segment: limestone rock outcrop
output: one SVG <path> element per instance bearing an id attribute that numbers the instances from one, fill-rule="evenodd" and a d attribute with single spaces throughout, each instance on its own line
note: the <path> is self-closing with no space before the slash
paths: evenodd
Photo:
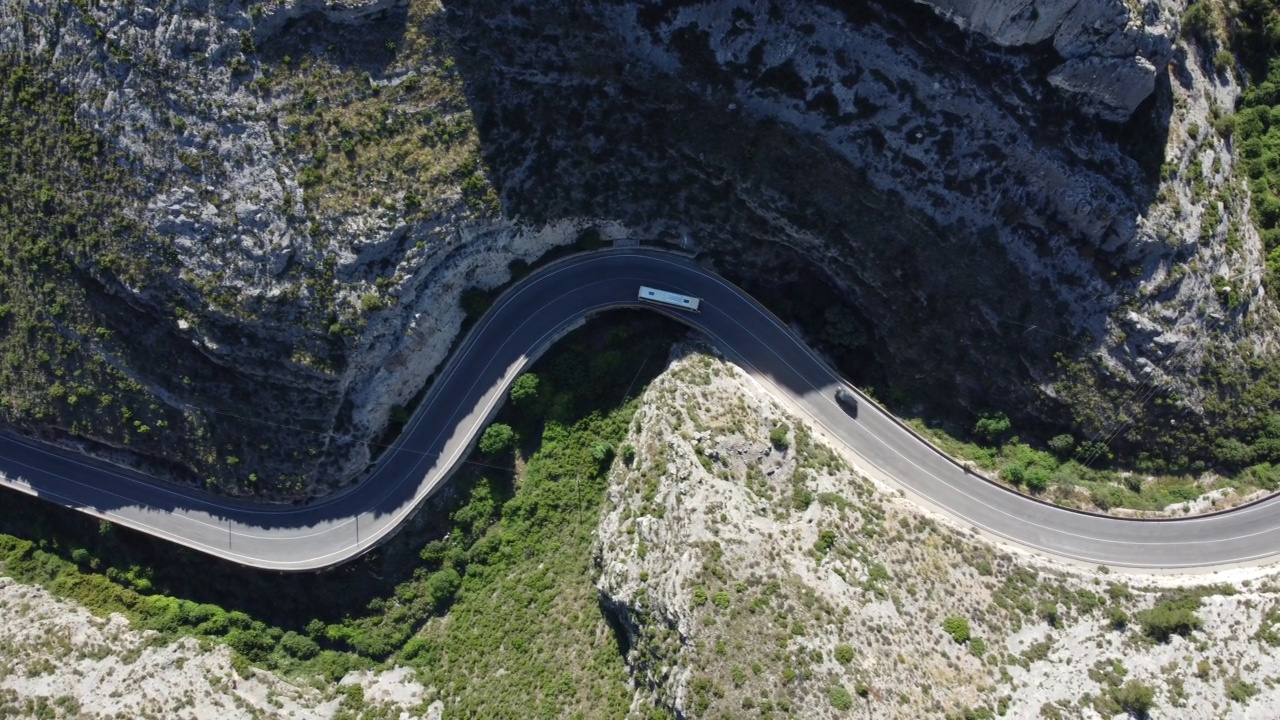
<path id="1" fill-rule="evenodd" d="M 1121 0 L 919 0 L 961 27 L 977 33 L 1004 47 L 1017 47 L 1049 42 L 1063 61 L 1049 73 L 1050 83 L 1079 99 L 1081 110 L 1107 120 L 1122 122 L 1153 92 L 1157 75 L 1163 71 L 1172 54 L 1172 20 L 1160 3 L 1147 0 L 1137 17 L 1132 4 Z"/>

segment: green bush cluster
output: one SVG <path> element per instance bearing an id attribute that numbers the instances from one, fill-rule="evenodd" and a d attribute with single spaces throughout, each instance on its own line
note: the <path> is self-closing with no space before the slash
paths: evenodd
<path id="1" fill-rule="evenodd" d="M 1077 441 L 1071 434 L 1058 434 L 1047 443 L 1049 449 L 1040 449 L 1020 440 L 1002 414 L 982 415 L 970 433 L 979 442 L 964 442 L 917 419 L 907 422 L 950 455 L 968 460 L 1011 484 L 1055 499 L 1053 488 L 1075 486 L 1087 489 L 1092 502 L 1102 509 L 1127 508 L 1138 510 L 1160 510 L 1170 505 L 1195 499 L 1205 491 L 1194 473 L 1163 475 L 1149 481 L 1143 476 L 1158 465 L 1146 455 L 1138 457 L 1139 472 L 1121 473 L 1109 467 L 1113 457 L 1105 444 L 1092 440 Z M 1218 487 L 1231 486 L 1246 492 L 1254 488 L 1280 489 L 1280 460 L 1272 460 L 1280 456 L 1280 413 L 1265 413 L 1251 421 L 1253 439 L 1248 443 L 1221 437 L 1214 442 L 1212 453 L 1222 465 L 1241 470 L 1235 477 L 1219 478 Z M 1263 398 L 1254 401 L 1259 404 L 1271 401 Z M 1280 368 L 1277 369 L 1276 383 L 1280 383 Z M 1231 432 L 1244 431 L 1241 427 L 1235 427 Z"/>
<path id="2" fill-rule="evenodd" d="M 1249 179 L 1253 218 L 1262 237 L 1267 255 L 1267 284 L 1270 292 L 1275 293 L 1280 287 L 1280 124 L 1276 110 L 1280 108 L 1280 66 L 1272 62 L 1280 36 L 1280 3 L 1275 0 L 1242 0 L 1238 3 L 1236 21 L 1231 24 L 1233 48 L 1252 82 L 1244 93 L 1235 124 L 1236 145 Z M 1196 5 L 1206 5 L 1203 0 Z"/>

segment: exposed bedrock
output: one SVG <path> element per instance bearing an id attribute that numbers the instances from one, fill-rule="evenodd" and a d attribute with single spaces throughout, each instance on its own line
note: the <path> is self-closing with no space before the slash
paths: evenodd
<path id="1" fill-rule="evenodd" d="M 1063 61 L 1050 72 L 1051 83 L 1076 97 L 1084 111 L 1111 121 L 1124 121 L 1155 88 L 1155 81 L 1169 61 L 1172 51 L 1172 19 L 1159 2 L 1145 2 L 1136 17 L 1133 4 L 1120 0 L 917 0 L 958 25 L 1009 48 L 1049 42 Z"/>
<path id="2" fill-rule="evenodd" d="M 568 216 L 608 217 L 653 236 L 688 240 L 705 249 L 723 271 L 781 307 L 813 301 L 800 297 L 825 280 L 854 311 L 841 321 L 861 344 L 862 367 L 873 356 L 888 373 L 882 380 L 937 404 L 974 409 L 1000 407 L 1054 424 L 1075 416 L 1076 398 L 1045 393 L 1059 364 L 1055 356 L 1106 358 L 1108 381 L 1135 388 L 1148 350 L 1115 338 L 1113 316 L 1148 281 L 1196 253 L 1196 238 L 1151 223 L 1173 102 L 1166 72 L 1170 43 L 1163 27 L 1125 16 L 1065 9 L 1054 23 L 1015 25 L 975 5 L 951 6 L 947 20 L 924 5 L 792 1 L 694 0 L 664 3 L 482 2 L 450 6 L 462 69 L 488 161 L 508 212 L 543 221 Z M 1091 113 L 1082 96 L 1112 111 Z M 1102 33 L 1088 46 L 1085 26 Z"/>

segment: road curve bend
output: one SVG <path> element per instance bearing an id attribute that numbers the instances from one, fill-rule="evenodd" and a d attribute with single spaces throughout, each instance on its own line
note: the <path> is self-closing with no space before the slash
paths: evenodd
<path id="1" fill-rule="evenodd" d="M 1258 562 L 1280 554 L 1280 497 L 1223 514 L 1157 522 L 1129 520 L 1083 514 L 1040 503 L 969 475 L 870 403 L 863 403 L 856 420 L 843 412 L 832 396 L 841 379 L 770 313 L 740 289 L 684 257 L 654 250 L 626 249 L 585 254 L 550 264 L 509 289 L 468 335 L 401 434 L 361 483 L 333 497 L 304 506 L 275 506 L 225 498 L 172 484 L 31 441 L 0 436 L 0 484 L 247 566 L 284 571 L 310 571 L 336 565 L 360 555 L 389 535 L 446 481 L 500 405 L 512 380 L 554 340 L 583 318 L 608 309 L 636 306 L 639 285 L 701 297 L 701 313 L 665 313 L 705 333 L 727 354 L 859 456 L 911 492 L 968 525 L 1047 554 L 1124 569 L 1203 569 Z"/>

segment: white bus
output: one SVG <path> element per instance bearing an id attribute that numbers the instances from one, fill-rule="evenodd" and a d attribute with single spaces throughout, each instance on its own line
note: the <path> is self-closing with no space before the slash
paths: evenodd
<path id="1" fill-rule="evenodd" d="M 696 298 L 647 287 L 642 285 L 639 290 L 639 299 L 669 305 L 696 312 L 699 308 L 700 300 Z"/>

